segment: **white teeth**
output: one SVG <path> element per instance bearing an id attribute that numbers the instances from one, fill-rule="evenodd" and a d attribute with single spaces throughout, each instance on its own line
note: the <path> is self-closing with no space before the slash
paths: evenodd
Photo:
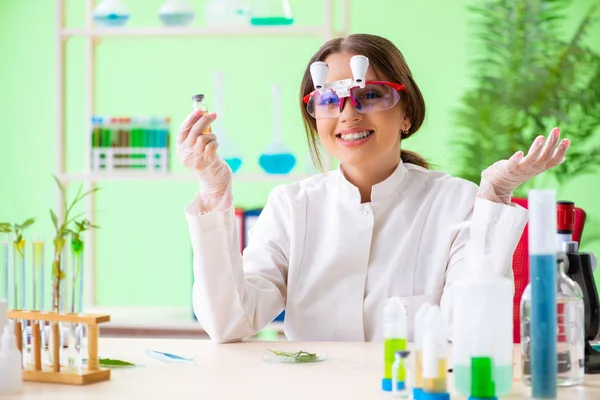
<path id="1" fill-rule="evenodd" d="M 346 134 L 341 134 L 340 136 L 342 140 L 349 141 L 359 140 L 364 138 L 370 135 L 371 131 L 366 130 L 366 131 L 352 133 Z"/>

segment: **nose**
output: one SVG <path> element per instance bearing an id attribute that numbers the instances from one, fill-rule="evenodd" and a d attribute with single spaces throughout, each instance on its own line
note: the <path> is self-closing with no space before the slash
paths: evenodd
<path id="1" fill-rule="evenodd" d="M 342 110 L 339 118 L 340 122 L 359 121 L 363 119 L 362 115 L 356 109 L 349 98 L 344 98 L 343 101 L 344 101 Z"/>

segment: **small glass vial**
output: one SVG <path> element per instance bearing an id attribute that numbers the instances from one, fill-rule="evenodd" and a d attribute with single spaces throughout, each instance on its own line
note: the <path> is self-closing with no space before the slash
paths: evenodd
<path id="1" fill-rule="evenodd" d="M 584 307 L 583 296 L 580 286 L 565 274 L 565 262 L 568 262 L 565 253 L 559 253 L 557 259 L 557 292 L 556 296 L 557 302 L 557 357 L 558 361 L 557 370 L 557 386 L 572 386 L 582 384 L 584 377 L 584 351 L 585 347 L 584 326 Z M 521 302 L 521 350 L 522 354 L 521 363 L 523 375 L 523 379 L 527 385 L 531 385 L 531 358 L 530 354 L 531 332 L 531 286 L 528 285 L 523 294 Z"/>
<path id="2" fill-rule="evenodd" d="M 395 360 L 392 366 L 392 392 L 394 398 L 404 399 L 408 399 L 412 398 L 412 366 L 410 363 L 410 352 L 406 350 L 395 352 Z M 404 371 L 404 381 L 399 383 L 398 379 L 400 375 L 400 371 Z"/>
<path id="3" fill-rule="evenodd" d="M 208 108 L 204 100 L 205 97 L 204 94 L 197 94 L 192 97 L 193 103 L 193 109 L 194 111 L 198 110 L 202 110 L 202 115 L 204 115 L 208 114 Z M 203 133 L 204 134 L 212 133 L 212 128 L 211 130 L 210 124 Z"/>

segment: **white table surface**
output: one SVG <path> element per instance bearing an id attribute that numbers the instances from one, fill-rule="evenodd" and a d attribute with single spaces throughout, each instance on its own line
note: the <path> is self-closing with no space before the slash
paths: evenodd
<path id="1" fill-rule="evenodd" d="M 199 399 L 284 399 L 288 400 L 303 399 L 392 399 L 391 394 L 381 391 L 381 381 L 383 366 L 383 345 L 379 343 L 315 342 L 260 342 L 256 341 L 227 344 L 215 344 L 208 340 L 142 339 L 100 338 L 99 351 L 101 358 L 114 358 L 139 364 L 132 368 L 112 369 L 112 380 L 87 386 L 71 386 L 25 382 L 24 393 L 16 398 L 29 399 Z M 269 349 L 296 351 L 300 349 L 325 355 L 328 359 L 324 362 L 308 364 L 279 364 L 267 363 L 262 359 Z M 600 375 L 587 375 L 584 384 L 578 387 L 559 389 L 559 399 L 572 400 L 583 399 L 587 400 L 600 399 Z M 149 348 L 196 359 L 194 364 L 167 364 L 149 357 L 144 353 Z M 511 395 L 501 398 L 510 399 L 528 399 L 530 391 L 521 383 L 516 371 Z M 450 389 L 452 385 L 452 375 L 448 374 Z M 452 399 L 462 399 L 457 395 L 452 395 Z"/>

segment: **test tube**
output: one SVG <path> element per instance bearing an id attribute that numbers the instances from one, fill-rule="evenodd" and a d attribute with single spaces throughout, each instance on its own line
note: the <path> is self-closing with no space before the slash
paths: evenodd
<path id="1" fill-rule="evenodd" d="M 12 302 L 12 308 L 22 310 L 26 309 L 26 255 L 25 251 L 26 241 L 23 237 L 17 242 L 17 236 L 13 234 L 12 236 L 13 240 L 12 246 L 13 254 L 12 287 L 13 285 Z"/>
<path id="2" fill-rule="evenodd" d="M 10 260 L 10 239 L 8 234 L 4 233 L 0 233 L 0 289 L 0 300 L 5 299 L 8 303 L 9 297 L 9 282 Z"/>
<path id="3" fill-rule="evenodd" d="M 31 277 L 32 275 L 31 284 L 32 289 L 31 292 L 32 298 L 31 309 L 37 311 L 44 311 L 45 281 L 44 274 L 45 270 L 44 265 L 44 237 L 40 235 L 34 235 L 32 238 L 32 256 Z"/>
<path id="4" fill-rule="evenodd" d="M 40 235 L 34 235 L 31 240 L 32 246 L 31 288 L 32 298 L 31 309 L 35 311 L 44 311 L 45 295 L 45 286 L 44 249 L 44 237 Z M 44 333 L 44 323 L 36 320 L 31 324 L 31 343 L 30 348 L 32 348 L 34 357 L 30 362 L 33 362 L 35 370 L 41 370 L 42 363 L 41 358 L 42 351 L 45 347 L 46 337 Z"/>

